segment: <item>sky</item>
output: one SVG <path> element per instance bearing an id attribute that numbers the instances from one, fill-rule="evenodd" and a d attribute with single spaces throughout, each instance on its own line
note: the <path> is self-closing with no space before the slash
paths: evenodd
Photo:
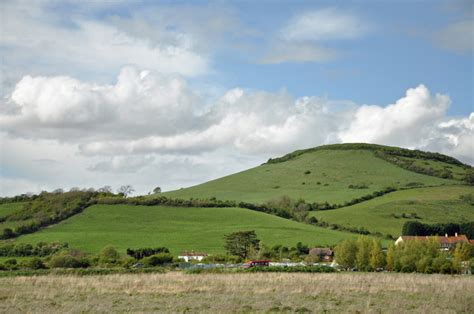
<path id="1" fill-rule="evenodd" d="M 474 9 L 472 1 L 202 1 L 4 1 L 0 2 L 0 196 L 64 189 L 132 185 L 136 194 L 145 194 L 159 186 L 165 191 L 193 185 L 259 165 L 267 160 L 296 150 L 331 143 L 366 142 L 439 152 L 453 156 L 466 163 L 474 165 Z"/>

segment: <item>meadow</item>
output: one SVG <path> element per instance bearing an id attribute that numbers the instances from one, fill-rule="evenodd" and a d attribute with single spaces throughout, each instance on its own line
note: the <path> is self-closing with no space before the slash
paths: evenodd
<path id="1" fill-rule="evenodd" d="M 175 313 L 228 312 L 244 313 L 255 312 L 302 312 L 399 313 L 471 313 L 474 306 L 474 278 L 470 276 L 458 276 L 382 273 L 343 273 L 321 274 L 281 273 L 193 274 L 186 274 L 182 272 L 170 272 L 162 274 L 129 274 L 94 276 L 62 276 L 54 275 L 30 277 L 16 277 L 0 278 L 0 312 L 15 313 L 40 312 L 44 313 L 123 312 L 171 312 Z"/>
<path id="2" fill-rule="evenodd" d="M 169 248 L 173 254 L 177 254 L 184 250 L 203 251 L 209 253 L 224 253 L 224 235 L 237 231 L 254 230 L 263 243 L 270 246 L 277 244 L 288 246 L 295 246 L 298 241 L 308 245 L 333 245 L 341 240 L 355 235 L 347 233 L 326 229 L 281 218 L 263 213 L 240 208 L 187 208 L 156 206 L 104 205 L 94 205 L 83 212 L 60 223 L 31 234 L 21 236 L 15 241 L 24 243 L 51 242 L 67 242 L 72 247 L 92 253 L 98 253 L 105 245 L 113 245 L 123 254 L 127 248 L 154 247 L 164 246 Z"/>
<path id="3" fill-rule="evenodd" d="M 215 197 L 221 200 L 233 200 L 260 203 L 284 195 L 297 199 L 301 198 L 309 202 L 326 202 L 339 204 L 383 189 L 390 186 L 397 188 L 406 188 L 415 184 L 427 186 L 433 186 L 459 184 L 459 181 L 438 178 L 406 170 L 375 156 L 373 151 L 365 150 L 319 150 L 300 155 L 284 162 L 266 164 L 238 173 L 188 188 L 163 193 L 164 196 L 184 199 L 195 198 L 201 199 Z M 438 161 L 429 161 L 441 167 L 443 163 Z M 457 172 L 461 167 L 454 166 Z M 351 185 L 363 188 L 350 188 Z"/>
<path id="4" fill-rule="evenodd" d="M 469 202 L 464 201 L 459 198 L 462 195 L 474 194 L 474 187 L 470 186 L 443 186 L 441 187 L 421 188 L 408 190 L 398 191 L 364 202 L 355 205 L 333 210 L 311 212 L 310 214 L 320 220 L 328 223 L 337 224 L 347 227 L 362 227 L 371 232 L 379 232 L 383 234 L 390 234 L 394 236 L 399 236 L 401 232 L 404 222 L 411 220 L 417 220 L 421 222 L 430 224 L 451 222 L 456 223 L 474 221 L 474 206 Z"/>

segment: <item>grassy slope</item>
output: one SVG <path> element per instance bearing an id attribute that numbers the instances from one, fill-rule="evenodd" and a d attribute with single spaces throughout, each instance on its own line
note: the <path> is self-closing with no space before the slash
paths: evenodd
<path id="1" fill-rule="evenodd" d="M 82 213 L 58 224 L 33 234 L 22 236 L 16 241 L 27 243 L 35 243 L 41 241 L 51 242 L 55 241 L 68 242 L 70 246 L 90 252 L 97 252 L 106 245 L 110 244 L 115 246 L 123 252 L 127 247 L 147 247 L 166 246 L 175 254 L 183 250 L 201 250 L 212 253 L 218 253 L 223 252 L 223 236 L 234 231 L 249 230 L 256 230 L 257 234 L 261 240 L 268 245 L 281 244 L 293 247 L 299 241 L 311 245 L 323 245 L 334 244 L 342 239 L 353 235 L 307 225 L 266 214 L 238 208 L 185 208 L 154 206 L 96 205 L 87 209 Z"/>
<path id="2" fill-rule="evenodd" d="M 16 211 L 21 209 L 25 203 L 23 202 L 14 202 L 16 203 L 11 203 L 1 204 L 0 207 L 0 217 L 4 217 L 15 212 Z M 14 228 L 26 222 L 29 222 L 29 220 L 25 221 L 8 221 L 0 222 L 0 232 L 6 228 Z"/>
<path id="3" fill-rule="evenodd" d="M 320 150 L 303 154 L 289 161 L 273 164 L 266 164 L 255 168 L 189 188 L 163 193 L 166 196 L 180 198 L 208 198 L 213 197 L 224 200 L 239 200 L 251 202 L 263 202 L 282 195 L 287 195 L 294 198 L 302 198 L 308 201 L 339 203 L 377 191 L 389 186 L 402 187 L 411 182 L 418 182 L 427 185 L 458 184 L 459 182 L 451 180 L 447 180 L 408 171 L 374 156 L 373 151 L 363 150 Z M 347 187 L 351 185 L 366 184 L 369 189 L 351 189 Z M 304 174 L 309 170 L 311 174 Z M 435 164 L 440 162 L 430 161 Z"/>
<path id="4" fill-rule="evenodd" d="M 396 218 L 393 214 L 400 216 L 404 213 L 407 214 L 415 213 L 422 219 L 417 219 L 423 223 L 435 223 L 458 222 L 474 221 L 474 206 L 460 200 L 458 196 L 468 194 L 474 194 L 474 187 L 464 186 L 445 186 L 438 187 L 415 189 L 394 192 L 372 200 L 351 206 L 334 210 L 311 212 L 312 215 L 323 221 L 353 227 L 363 227 L 372 232 L 379 232 L 396 236 L 400 235 L 401 229 L 404 222 L 408 220 L 415 220 L 412 218 Z"/>
<path id="5" fill-rule="evenodd" d="M 14 203 L 10 203 L 2 204 L 0 206 L 0 217 L 3 217 L 8 215 L 20 209 L 24 204 L 23 202 L 18 202 Z"/>

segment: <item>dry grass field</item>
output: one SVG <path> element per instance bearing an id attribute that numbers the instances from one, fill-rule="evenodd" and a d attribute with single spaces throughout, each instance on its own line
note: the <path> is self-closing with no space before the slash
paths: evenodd
<path id="1" fill-rule="evenodd" d="M 90 276 L 81 277 L 48 275 L 50 276 L 0 278 L 0 312 L 4 313 L 101 312 L 206 312 L 222 313 L 235 312 L 241 313 L 256 312 L 307 312 L 400 313 L 408 312 L 427 313 L 472 313 L 474 309 L 474 276 L 424 275 L 418 274 L 356 273 L 318 274 L 296 273 L 249 273 L 227 274 L 187 274 L 180 272 L 170 272 L 163 274 L 145 274 Z"/>

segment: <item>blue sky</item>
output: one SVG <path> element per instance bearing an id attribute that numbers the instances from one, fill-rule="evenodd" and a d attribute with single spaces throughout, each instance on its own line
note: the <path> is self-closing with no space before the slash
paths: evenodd
<path id="1" fill-rule="evenodd" d="M 254 166 L 270 157 L 301 148 L 340 142 L 368 142 L 429 150 L 450 154 L 467 163 L 474 163 L 473 28 L 473 5 L 470 1 L 259 1 L 176 2 L 172 1 L 3 1 L 0 5 L 2 17 L 0 43 L 1 65 L 0 139 L 2 146 L 1 194 L 76 186 L 99 186 L 115 182 L 134 185 L 139 193 L 151 190 L 158 181 L 165 190 L 193 184 Z"/>

